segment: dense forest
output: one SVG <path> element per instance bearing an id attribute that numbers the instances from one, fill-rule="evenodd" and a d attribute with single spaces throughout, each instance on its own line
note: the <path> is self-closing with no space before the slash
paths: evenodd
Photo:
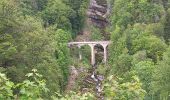
<path id="1" fill-rule="evenodd" d="M 170 0 L 0 0 L 0 100 L 170 100 L 170 19 Z M 90 63 L 90 49 L 87 45 L 81 48 L 83 57 L 80 62 L 77 57 L 78 53 L 77 48 L 68 48 L 68 42 L 73 41 L 82 41 L 82 38 L 88 41 L 111 41 L 111 43 L 108 47 L 108 59 L 106 65 L 102 61 L 102 54 L 96 54 L 96 73 L 104 77 L 101 87 L 100 96 L 96 93 L 94 84 L 92 85 L 85 82 L 86 79 L 92 69 L 92 65 Z M 89 23 L 89 18 L 87 12 L 92 1 L 96 2 L 103 7 L 106 7 L 109 12 L 105 12 L 108 16 L 101 17 L 97 17 L 96 25 Z M 70 90 L 69 86 L 71 73 L 71 69 L 77 70 L 80 73 L 76 76 L 74 85 Z M 104 50 L 98 45 L 98 51 Z M 86 87 L 86 92 L 81 88 Z"/>

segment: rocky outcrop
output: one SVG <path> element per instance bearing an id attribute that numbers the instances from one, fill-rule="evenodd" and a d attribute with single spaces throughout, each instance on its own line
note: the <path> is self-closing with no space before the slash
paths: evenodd
<path id="1" fill-rule="evenodd" d="M 85 79 L 84 78 L 83 86 L 81 90 L 83 91 L 81 92 L 89 92 L 90 90 L 88 89 L 92 89 L 92 91 L 94 91 L 98 100 L 104 100 L 104 97 L 102 91 L 103 90 L 102 87 L 102 81 L 104 80 L 104 76 L 102 75 L 97 74 L 96 71 L 96 66 L 94 66 L 89 72 Z"/>
<path id="2" fill-rule="evenodd" d="M 69 70 L 70 73 L 67 86 L 66 87 L 66 92 L 68 92 L 74 89 L 76 83 L 75 83 L 78 76 L 78 70 L 73 66 L 71 66 Z"/>
<path id="3" fill-rule="evenodd" d="M 110 11 L 109 5 L 107 5 L 107 2 L 99 4 L 96 0 L 90 0 L 90 4 L 89 8 L 87 12 L 88 17 L 91 19 L 93 25 L 94 25 L 100 28 L 104 28 L 108 25 L 107 16 L 109 15 Z M 100 1 L 104 1 L 106 0 L 102 0 Z"/>
<path id="4" fill-rule="evenodd" d="M 108 33 L 105 32 L 105 27 L 106 29 L 107 25 L 109 25 L 109 20 L 108 22 L 107 18 L 110 13 L 110 6 L 109 2 L 106 2 L 106 0 L 90 0 L 90 2 L 89 6 L 87 10 L 87 18 L 86 18 L 84 27 L 81 32 L 77 33 L 80 34 L 76 37 L 75 41 L 90 41 L 91 35 L 91 26 L 95 26 L 99 28 L 101 32 L 104 36 Z M 107 40 L 106 38 L 105 40 Z"/>
<path id="5" fill-rule="evenodd" d="M 67 84 L 65 92 L 69 92 L 75 89 L 76 87 L 76 83 L 77 81 L 76 80 L 80 77 L 78 76 L 82 73 L 87 73 L 87 69 L 83 67 L 75 68 L 74 66 L 70 66 L 72 67 L 68 67 L 71 68 L 69 70 L 70 76 L 69 74 L 68 84 Z"/>

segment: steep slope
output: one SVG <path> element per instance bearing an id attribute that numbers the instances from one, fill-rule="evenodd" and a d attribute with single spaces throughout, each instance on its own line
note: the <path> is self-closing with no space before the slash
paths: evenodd
<path id="1" fill-rule="evenodd" d="M 99 0 L 101 1 L 97 0 L 99 1 L 94 0 L 90 0 L 90 2 L 86 15 L 87 16 L 86 19 L 85 23 L 83 24 L 85 24 L 83 29 L 79 34 L 75 40 L 76 41 L 92 41 L 91 39 L 92 27 L 94 27 L 100 30 L 101 35 L 104 35 L 106 26 L 108 25 L 107 17 L 109 13 L 110 12 L 109 7 L 107 4 L 106 0 Z"/>

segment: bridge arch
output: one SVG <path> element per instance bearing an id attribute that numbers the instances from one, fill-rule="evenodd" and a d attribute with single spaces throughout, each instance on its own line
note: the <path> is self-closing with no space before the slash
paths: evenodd
<path id="1" fill-rule="evenodd" d="M 99 44 L 100 45 L 103 47 L 104 51 L 104 63 L 108 62 L 107 61 L 107 46 L 112 42 L 108 41 L 93 41 L 89 42 L 70 42 L 69 41 L 68 46 L 77 45 L 80 50 L 82 46 L 85 45 L 89 45 L 91 49 L 91 63 L 93 66 L 96 62 L 95 61 L 95 51 L 94 47 Z M 81 61 L 82 57 L 82 56 L 80 52 L 79 53 L 79 58 Z"/>

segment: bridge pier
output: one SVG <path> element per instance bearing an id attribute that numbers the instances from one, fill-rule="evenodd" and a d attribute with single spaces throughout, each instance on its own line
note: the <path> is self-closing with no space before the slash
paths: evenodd
<path id="1" fill-rule="evenodd" d="M 100 44 L 103 46 L 104 52 L 104 62 L 106 65 L 107 61 L 107 48 L 108 44 Z"/>
<path id="2" fill-rule="evenodd" d="M 95 55 L 94 48 L 95 44 L 87 44 L 90 46 L 91 50 L 91 64 L 94 65 L 95 65 Z"/>
<path id="3" fill-rule="evenodd" d="M 82 60 L 82 56 L 81 49 L 81 45 L 78 45 L 79 53 L 79 60 Z"/>

